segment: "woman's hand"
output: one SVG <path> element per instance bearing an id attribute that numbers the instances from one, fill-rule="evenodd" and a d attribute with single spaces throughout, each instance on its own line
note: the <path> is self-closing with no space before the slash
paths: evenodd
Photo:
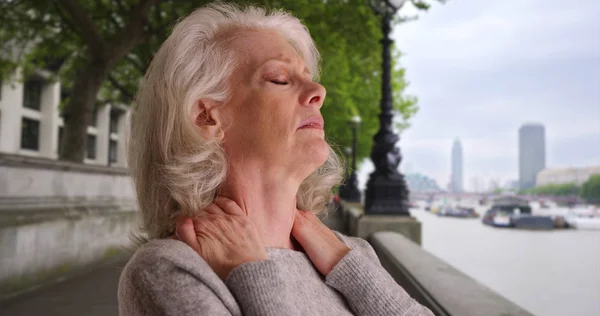
<path id="1" fill-rule="evenodd" d="M 335 234 L 318 219 L 315 215 L 310 212 L 304 211 L 297 211 L 292 229 L 292 234 L 296 240 L 300 243 L 315 266 L 323 275 L 327 276 L 335 266 L 350 250 L 343 242 L 339 240 Z"/>
<path id="2" fill-rule="evenodd" d="M 187 244 L 201 256 L 223 281 L 225 280 L 232 270 L 244 263 L 268 259 L 266 251 L 255 227 L 241 208 L 232 200 L 222 197 L 217 197 L 214 203 L 205 208 L 205 214 L 197 218 L 191 219 L 187 217 L 180 219 L 177 224 L 176 233 L 177 238 Z"/>

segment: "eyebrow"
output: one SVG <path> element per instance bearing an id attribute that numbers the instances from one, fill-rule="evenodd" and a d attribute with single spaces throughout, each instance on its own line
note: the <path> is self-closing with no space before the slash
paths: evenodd
<path id="1" fill-rule="evenodd" d="M 285 57 L 275 57 L 277 58 L 273 58 L 269 59 L 263 63 L 260 67 L 261 68 L 266 64 L 272 61 L 276 61 L 285 63 L 289 65 L 291 65 L 293 64 L 293 60 L 291 58 Z M 305 74 L 312 77 L 312 75 L 308 68 L 305 65 L 303 72 Z"/>

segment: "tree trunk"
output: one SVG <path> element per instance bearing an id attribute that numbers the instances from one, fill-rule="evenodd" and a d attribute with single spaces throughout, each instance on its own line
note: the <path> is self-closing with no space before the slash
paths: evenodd
<path id="1" fill-rule="evenodd" d="M 87 128 L 95 108 L 96 97 L 104 81 L 108 75 L 110 67 L 110 61 L 106 60 L 89 58 L 84 67 L 77 74 L 75 78 L 70 100 L 66 106 L 64 114 L 64 130 L 62 142 L 63 145 L 60 154 L 60 159 L 69 161 L 82 163 L 86 152 L 87 134 Z"/>

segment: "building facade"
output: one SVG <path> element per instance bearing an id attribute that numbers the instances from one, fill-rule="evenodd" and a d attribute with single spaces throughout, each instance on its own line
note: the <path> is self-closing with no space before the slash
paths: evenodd
<path id="1" fill-rule="evenodd" d="M 51 80 L 50 74 L 44 71 L 39 71 L 22 81 L 0 82 L 0 153 L 5 153 L 53 159 L 57 159 L 62 144 L 60 140 L 64 123 L 60 115 L 59 106 L 61 99 L 66 96 L 65 91 L 61 91 L 61 84 Z M 115 105 L 107 104 L 95 110 L 93 117 L 87 129 L 87 143 L 86 154 L 84 163 L 101 165 L 125 167 L 125 130 L 130 109 L 122 105 Z"/>
<path id="2" fill-rule="evenodd" d="M 411 193 L 412 192 L 416 192 L 420 193 L 425 192 L 440 192 L 441 189 L 435 180 L 425 175 L 418 173 L 405 173 L 405 179 Z"/>
<path id="3" fill-rule="evenodd" d="M 527 189 L 535 187 L 537 174 L 545 168 L 546 164 L 545 139 L 545 129 L 543 125 L 539 124 L 525 124 L 520 127 L 519 132 L 519 189 Z"/>
<path id="4" fill-rule="evenodd" d="M 462 146 L 460 140 L 456 139 L 453 144 L 452 149 L 452 160 L 451 164 L 452 164 L 451 168 L 452 172 L 451 179 L 451 191 L 456 193 L 463 192 L 463 157 Z"/>
<path id="5" fill-rule="evenodd" d="M 539 186 L 554 184 L 574 184 L 581 185 L 588 180 L 591 176 L 596 174 L 600 174 L 600 166 L 591 166 L 593 167 L 575 168 L 551 169 L 545 169 L 538 173 L 536 179 L 536 185 Z"/>

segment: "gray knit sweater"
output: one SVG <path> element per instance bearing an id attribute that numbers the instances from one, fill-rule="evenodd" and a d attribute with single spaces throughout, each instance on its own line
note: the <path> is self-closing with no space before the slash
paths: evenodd
<path id="1" fill-rule="evenodd" d="M 365 240 L 336 234 L 351 250 L 334 268 L 325 279 L 319 272 L 305 253 L 286 249 L 267 248 L 268 260 L 247 263 L 235 268 L 224 283 L 200 256 L 184 243 L 176 240 L 153 240 L 140 247 L 123 270 L 120 280 L 118 294 L 120 315 L 216 315 L 274 315 L 412 315 L 434 315 L 409 296 L 382 267 L 373 249 Z"/>

